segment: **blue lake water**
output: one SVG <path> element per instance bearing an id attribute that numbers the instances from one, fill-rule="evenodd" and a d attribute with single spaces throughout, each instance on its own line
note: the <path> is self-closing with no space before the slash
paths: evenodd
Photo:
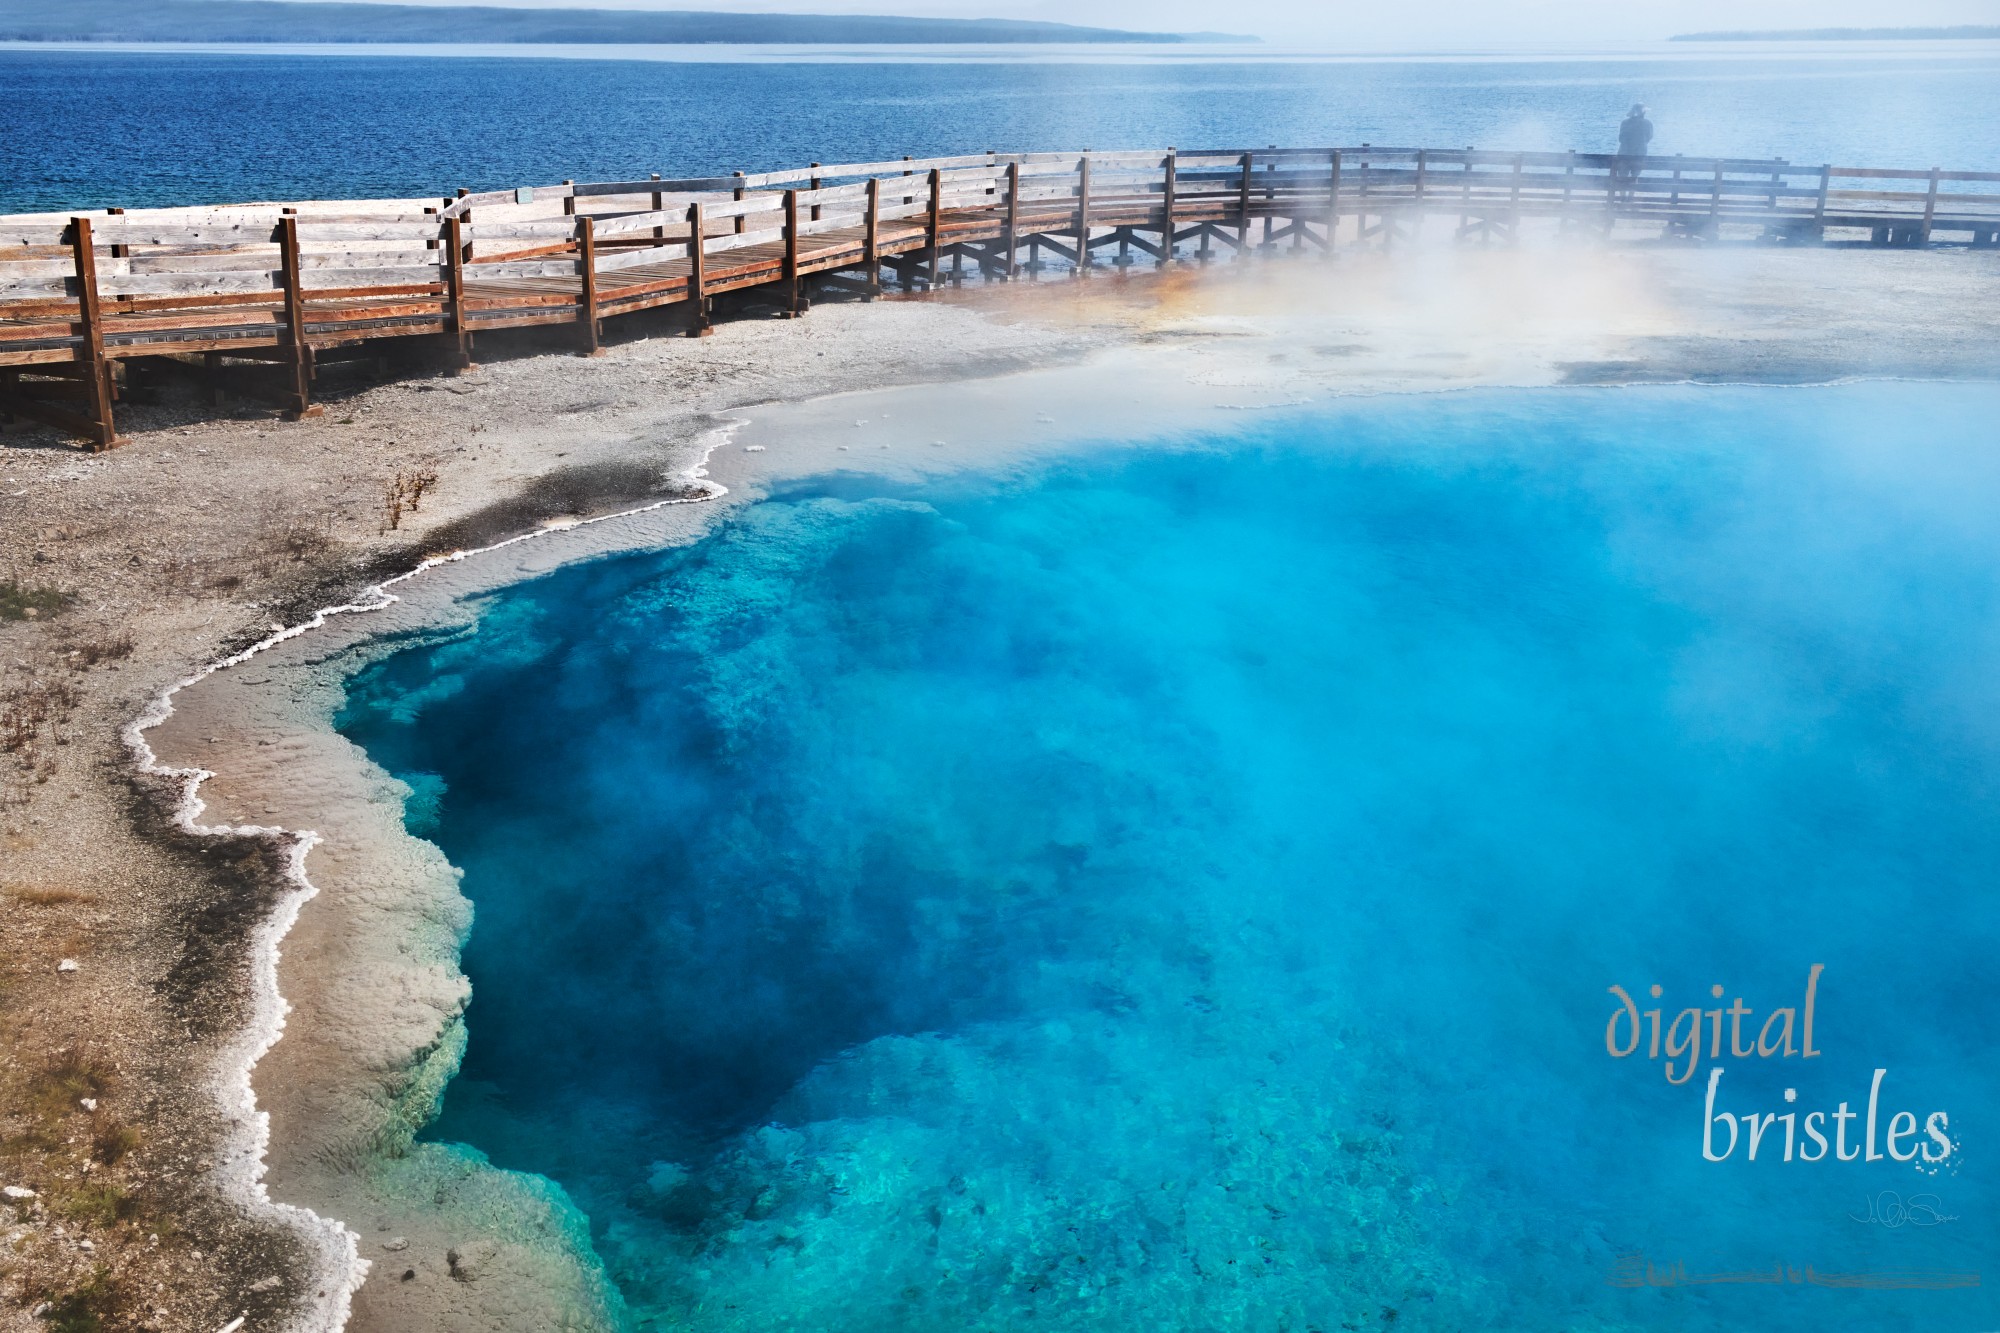
<path id="1" fill-rule="evenodd" d="M 910 485 L 826 475 L 739 511 L 698 545 L 580 565 L 484 598 L 474 632 L 386 657 L 354 678 L 341 728 L 412 786 L 408 824 L 446 849 L 472 898 L 470 1052 L 429 1136 L 556 1179 L 582 1209 L 634 1327 L 815 1330 L 1076 1329 L 1981 1330 L 2000 1321 L 1993 1288 L 1941 1289 L 1994 1254 L 2000 839 L 2000 472 L 1993 386 L 1871 384 L 1832 387 L 1510 391 L 1356 400 L 1208 437 Z M 1663 1015 L 1663 1059 L 1634 1034 L 1612 985 Z M 1857 1290 L 1828 1280 L 1903 1270 L 1937 1290 Z"/>
<path id="2" fill-rule="evenodd" d="M 991 48 L 937 52 L 880 50 L 773 53 L 686 50 L 562 59 L 547 53 L 488 55 L 0 49 L 0 211 L 278 199 L 424 196 L 561 181 L 685 175 L 968 151 L 1359 143 L 1531 150 L 1612 151 L 1619 119 L 1635 99 L 1652 106 L 1658 153 L 1783 157 L 1804 164 L 2000 170 L 2000 42 L 1825 44 L 1806 51 L 1657 47 L 1614 56 L 1310 59 L 1239 51 L 1190 59 L 1156 51 L 1021 57 Z"/>

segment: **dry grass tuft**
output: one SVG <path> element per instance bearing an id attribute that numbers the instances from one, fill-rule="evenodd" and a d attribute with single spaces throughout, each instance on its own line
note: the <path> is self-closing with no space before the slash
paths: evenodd
<path id="1" fill-rule="evenodd" d="M 121 1304 L 120 1293 L 108 1270 L 100 1266 L 81 1284 L 54 1296 L 41 1316 L 50 1333 L 98 1333 L 119 1316 Z"/>
<path id="2" fill-rule="evenodd" d="M 92 1154 L 95 1160 L 104 1166 L 113 1166 L 138 1148 L 142 1141 L 141 1132 L 113 1118 L 104 1118 L 93 1131 Z"/>
<path id="3" fill-rule="evenodd" d="M 74 602 L 74 594 L 47 587 L 31 587 L 10 579 L 0 581 L 0 620 L 44 620 L 53 618 Z"/>
<path id="4" fill-rule="evenodd" d="M 136 649 L 136 641 L 131 632 L 125 630 L 104 629 L 96 631 L 73 630 L 58 639 L 58 650 L 70 666 L 86 670 L 104 663 L 128 659 Z"/>
<path id="5" fill-rule="evenodd" d="M 85 891 L 63 886 L 26 886 L 7 889 L 9 895 L 22 902 L 33 906 L 44 907 L 93 904 L 99 901 L 96 895 Z"/>
<path id="6" fill-rule="evenodd" d="M 423 463 L 407 472 L 399 469 L 385 487 L 383 532 L 397 530 L 404 515 L 419 512 L 422 497 L 438 484 L 439 476 L 435 464 Z"/>
<path id="7" fill-rule="evenodd" d="M 81 697 L 74 683 L 66 679 L 41 677 L 31 680 L 0 700 L 0 753 L 13 757 L 16 773 L 0 776 L 0 805 L 26 804 L 28 784 L 46 784 L 56 771 L 54 748 L 69 743 L 63 729 Z"/>
<path id="8" fill-rule="evenodd" d="M 101 1101 L 108 1096 L 114 1084 L 114 1074 L 104 1062 L 86 1053 L 71 1051 L 63 1054 L 29 1080 L 29 1094 L 35 1111 L 44 1118 L 54 1120 L 82 1110 L 81 1102 L 86 1098 Z"/>
<path id="9" fill-rule="evenodd" d="M 249 558 L 253 571 L 259 578 L 269 578 L 290 565 L 314 560 L 324 555 L 335 543 L 332 531 L 333 515 L 307 516 L 275 508 L 266 512 Z"/>
<path id="10" fill-rule="evenodd" d="M 52 1211 L 70 1221 L 108 1227 L 133 1215 L 137 1204 L 118 1186 L 109 1182 L 91 1182 L 76 1186 L 61 1193 L 52 1200 Z"/>

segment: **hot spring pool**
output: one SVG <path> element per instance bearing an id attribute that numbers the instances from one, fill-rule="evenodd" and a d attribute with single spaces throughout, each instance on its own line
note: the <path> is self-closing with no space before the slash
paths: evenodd
<path id="1" fill-rule="evenodd" d="M 410 787 L 407 822 L 461 865 L 477 917 L 463 960 L 474 985 L 468 1057 L 428 1135 L 557 1181 L 583 1211 L 633 1327 L 733 1330 L 1979 1330 L 2000 1322 L 1991 1287 L 1969 1285 L 1995 1241 L 2000 833 L 2000 388 L 1884 383 L 1826 387 L 1510 391 L 1354 400 L 1208 437 L 1082 451 L 1065 464 L 911 484 L 826 475 L 739 510 L 696 546 L 579 565 L 485 598 L 474 633 L 388 656 L 354 678 L 340 726 Z"/>

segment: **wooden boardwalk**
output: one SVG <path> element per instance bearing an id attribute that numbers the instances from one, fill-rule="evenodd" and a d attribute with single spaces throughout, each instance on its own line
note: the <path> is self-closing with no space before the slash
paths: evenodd
<path id="1" fill-rule="evenodd" d="M 677 306 L 692 335 L 707 332 L 712 297 L 762 287 L 787 317 L 805 312 L 810 290 L 876 295 L 885 280 L 916 289 L 972 274 L 1002 280 L 1051 268 L 1082 275 L 1103 261 L 1169 263 L 1281 247 L 1331 254 L 1339 245 L 1395 245 L 1442 218 L 1458 242 L 1511 244 L 1534 225 L 1585 235 L 1808 243 L 2000 246 L 2000 173 L 1800 166 L 1773 161 L 1362 147 L 1351 148 L 998 154 L 829 166 L 754 175 L 542 186 L 426 200 L 226 206 L 0 218 L 0 413 L 54 425 L 98 449 L 116 444 L 115 405 L 134 377 L 179 368 L 269 399 L 293 416 L 310 415 L 316 366 L 394 348 L 468 369 L 480 332 L 530 326 L 572 326 L 579 350 L 595 354 L 607 318 Z"/>

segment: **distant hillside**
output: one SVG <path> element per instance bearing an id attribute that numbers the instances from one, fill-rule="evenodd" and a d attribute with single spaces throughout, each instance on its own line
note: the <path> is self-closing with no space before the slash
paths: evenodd
<path id="1" fill-rule="evenodd" d="M 1950 27 L 1852 28 L 1703 32 L 1678 35 L 1670 39 L 1674 41 L 1808 41 L 2000 39 L 2000 26 L 1978 26 L 1965 25 Z"/>
<path id="2" fill-rule="evenodd" d="M 0 0 L 0 40 L 172 42 L 658 44 L 753 43 L 1172 43 L 1194 41 L 1256 41 L 1252 38 L 1212 33 L 1150 33 L 1011 20 L 583 9 L 578 10 L 241 0 Z"/>

